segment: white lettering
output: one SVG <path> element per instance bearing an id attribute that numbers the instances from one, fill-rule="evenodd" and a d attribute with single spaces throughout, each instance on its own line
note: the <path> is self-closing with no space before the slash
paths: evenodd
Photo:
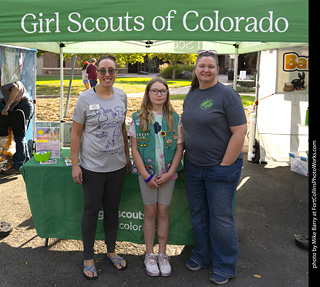
<path id="1" fill-rule="evenodd" d="M 210 17 L 207 16 L 203 17 L 200 21 L 200 27 L 203 31 L 207 31 L 206 32 L 211 30 L 213 27 L 213 21 Z M 208 19 L 209 22 L 209 26 L 206 30 L 205 28 L 203 24 L 203 23 L 205 19 Z"/>
<path id="2" fill-rule="evenodd" d="M 239 32 L 243 31 L 248 32 L 255 32 L 272 33 L 276 31 L 282 33 L 288 30 L 289 24 L 288 20 L 284 17 L 274 18 L 274 11 L 268 11 L 268 16 L 260 18 L 252 17 L 246 17 L 248 18 L 238 16 L 232 17 L 226 16 L 221 18 L 218 10 L 214 10 L 214 16 L 200 16 L 198 12 L 194 10 L 186 12 L 183 17 L 183 27 L 188 31 L 193 32 L 199 30 L 199 26 L 202 31 L 207 32 L 212 31 L 216 32 L 220 32 L 220 30 L 224 32 Z"/>
<path id="3" fill-rule="evenodd" d="M 218 21 L 219 17 L 219 11 L 216 10 L 214 11 L 215 15 L 215 30 L 213 31 L 219 31 L 219 25 Z"/>
<path id="4" fill-rule="evenodd" d="M 253 23 L 246 25 L 245 30 L 248 32 L 258 32 L 257 25 L 257 19 L 253 17 L 248 17 L 246 21 L 247 22 L 252 19 L 253 21 Z M 250 30 L 249 27 L 252 26 L 252 27 Z"/>
<path id="5" fill-rule="evenodd" d="M 165 17 L 168 19 L 168 26 L 166 30 L 167 31 L 172 31 L 171 26 L 171 19 L 175 17 L 173 16 L 171 16 L 171 12 L 174 12 L 176 14 L 178 13 L 174 10 L 171 10 L 167 13 L 169 14 Z"/>
<path id="6" fill-rule="evenodd" d="M 270 15 L 269 17 L 265 17 L 261 18 L 261 20 L 259 22 L 259 29 L 263 32 L 274 32 L 272 28 L 273 24 L 273 13 L 272 11 L 268 11 L 269 15 Z M 269 23 L 268 29 L 266 30 L 263 29 L 263 22 L 266 20 L 268 24 Z"/>
<path id="7" fill-rule="evenodd" d="M 244 20 L 244 17 L 235 17 L 236 22 L 236 26 L 234 27 L 236 27 L 234 31 L 236 32 L 240 32 L 239 27 L 239 25 L 241 20 Z"/>
<path id="8" fill-rule="evenodd" d="M 158 31 L 162 31 L 165 27 L 165 19 L 161 16 L 157 16 L 153 19 L 152 23 L 152 27 L 153 25 L 154 30 Z M 162 24 L 161 28 L 158 28 L 156 25 L 156 21 L 157 19 L 161 19 L 159 20 L 163 23 Z"/>
<path id="9" fill-rule="evenodd" d="M 143 220 L 144 216 L 144 215 L 141 211 L 137 212 L 121 211 L 119 211 L 119 218 L 131 218 Z"/>
<path id="10" fill-rule="evenodd" d="M 23 16 L 21 20 L 21 27 L 23 31 L 29 34 L 36 33 L 36 32 L 41 33 L 50 33 L 52 32 L 50 28 L 51 24 L 51 23 L 56 24 L 55 26 L 55 30 L 54 32 L 58 33 L 60 32 L 59 27 L 59 13 L 57 12 L 53 13 L 55 14 L 55 18 L 42 18 L 44 15 L 40 11 L 38 20 L 35 14 L 29 13 Z M 32 25 L 32 29 L 30 29 L 29 26 L 27 30 L 26 26 L 26 21 L 30 22 L 29 21 L 30 16 L 33 20 L 35 20 L 39 22 L 31 21 L 33 22 L 28 25 Z M 45 32 L 44 30 L 45 27 Z"/>
<path id="11" fill-rule="evenodd" d="M 21 28 L 22 28 L 24 32 L 31 34 L 36 32 L 38 23 L 32 23 L 30 24 L 34 27 L 33 28 L 31 31 L 26 29 L 25 26 L 25 21 L 26 17 L 30 16 L 34 19 L 36 19 L 36 16 L 34 14 L 30 13 L 25 15 L 24 15 L 21 21 Z"/>
<path id="12" fill-rule="evenodd" d="M 275 22 L 275 28 L 279 33 L 283 33 L 283 32 L 287 31 L 288 27 L 289 27 L 289 23 L 287 19 L 282 17 L 278 18 Z M 285 28 L 282 30 L 280 30 L 278 24 L 280 20 L 283 20 L 285 25 Z"/>
<path id="13" fill-rule="evenodd" d="M 39 21 L 39 29 L 40 27 L 39 33 L 44 33 L 43 29 L 42 25 L 43 27 L 43 19 L 40 18 Z M 44 15 L 41 13 L 39 13 L 39 16 L 41 17 Z"/>
<path id="14" fill-rule="evenodd" d="M 115 32 L 118 31 L 123 31 L 122 26 L 122 17 L 118 17 L 119 21 L 119 26 L 116 30 L 113 26 L 114 26 L 114 19 L 113 17 L 109 17 L 110 21 L 110 27 L 111 31 Z"/>
<path id="15" fill-rule="evenodd" d="M 129 19 L 133 19 L 131 18 L 133 17 L 129 16 L 129 12 L 128 11 L 125 17 L 124 17 L 126 21 L 126 31 L 132 31 L 131 27 L 130 29 L 129 26 Z"/>
<path id="16" fill-rule="evenodd" d="M 106 18 L 102 17 L 101 17 L 97 19 L 95 25 L 96 29 L 100 32 L 103 32 L 107 30 L 108 28 L 108 22 Z M 101 30 L 99 23 L 101 19 L 103 23 L 102 24 L 103 26 Z"/>
<path id="17" fill-rule="evenodd" d="M 229 17 L 225 17 L 221 19 L 220 25 L 222 30 L 226 32 L 228 32 L 232 30 L 234 25 L 233 20 L 233 19 Z M 229 29 L 225 29 L 224 24 L 224 22 L 227 18 L 230 22 L 230 27 Z"/>
<path id="18" fill-rule="evenodd" d="M 143 23 L 144 19 L 144 17 L 140 16 L 138 16 L 134 18 L 135 25 L 136 24 L 140 26 L 142 27 L 140 29 L 135 26 L 134 25 L 134 30 L 136 31 L 140 31 L 144 30 L 145 27 Z M 138 17 L 139 19 L 143 22 L 138 21 Z"/>
<path id="19" fill-rule="evenodd" d="M 75 15 L 80 19 L 81 15 L 78 13 L 76 12 L 72 12 L 74 13 L 69 14 L 68 18 L 70 22 L 71 22 L 77 25 L 78 27 L 78 29 L 76 30 L 71 30 L 70 26 L 68 26 L 68 31 L 74 33 L 79 32 L 81 29 L 81 24 L 77 21 L 72 19 L 72 16 Z"/>
<path id="20" fill-rule="evenodd" d="M 199 26 L 200 25 L 195 25 L 197 26 L 193 29 L 189 28 L 187 25 L 187 17 L 190 13 L 194 13 L 196 16 L 197 17 L 199 16 L 198 12 L 194 11 L 188 11 L 183 17 L 183 24 L 184 28 L 188 31 L 194 31 L 198 30 Z"/>
<path id="21" fill-rule="evenodd" d="M 87 28 L 86 23 L 89 19 L 92 23 L 94 23 L 94 19 L 91 17 L 89 17 L 85 19 L 84 20 L 82 24 L 83 30 L 87 32 L 91 32 L 94 31 L 94 28 L 93 28 L 90 30 Z"/>
<path id="22" fill-rule="evenodd" d="M 56 19 L 53 18 L 49 19 L 45 19 L 46 21 L 46 33 L 51 33 L 50 27 L 50 23 L 52 22 L 56 22 L 56 28 L 55 32 L 58 33 L 60 32 L 59 27 L 59 13 L 57 12 L 53 13 L 56 15 Z"/>

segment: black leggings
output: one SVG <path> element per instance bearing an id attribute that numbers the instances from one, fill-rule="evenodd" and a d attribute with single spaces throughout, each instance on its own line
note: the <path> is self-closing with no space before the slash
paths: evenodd
<path id="1" fill-rule="evenodd" d="M 103 173 L 92 172 L 81 167 L 83 175 L 83 180 L 82 184 L 83 192 L 83 202 L 84 206 L 83 210 L 81 228 L 82 226 L 82 236 L 84 247 L 84 257 L 86 260 L 93 259 L 94 253 L 94 245 L 98 216 L 102 204 L 104 213 L 103 223 L 105 236 L 105 242 L 107 246 L 107 252 L 111 253 L 115 252 L 115 244 L 117 235 L 118 223 L 118 209 L 119 205 L 126 172 L 126 168 L 111 172 Z"/>

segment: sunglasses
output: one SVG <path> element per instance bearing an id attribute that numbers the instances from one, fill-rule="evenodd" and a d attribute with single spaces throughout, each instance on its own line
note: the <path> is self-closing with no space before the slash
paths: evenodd
<path id="1" fill-rule="evenodd" d="M 108 72 L 109 75 L 114 75 L 116 73 L 117 69 L 113 68 L 110 68 L 107 70 L 103 68 L 100 69 L 96 71 L 98 72 L 98 73 L 102 75 L 104 75 Z"/>
<path id="2" fill-rule="evenodd" d="M 198 55 L 206 54 L 206 53 L 214 55 L 218 53 L 217 52 L 216 50 L 199 50 L 198 53 Z"/>

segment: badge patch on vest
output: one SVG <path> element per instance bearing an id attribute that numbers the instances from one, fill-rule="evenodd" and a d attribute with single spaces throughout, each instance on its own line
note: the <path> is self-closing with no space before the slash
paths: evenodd
<path id="1" fill-rule="evenodd" d="M 141 147 L 147 147 L 149 142 L 149 140 L 145 139 L 141 139 L 137 140 L 137 145 Z"/>
<path id="2" fill-rule="evenodd" d="M 200 108 L 203 110 L 207 110 L 213 106 L 213 100 L 211 99 L 207 99 L 201 103 Z"/>

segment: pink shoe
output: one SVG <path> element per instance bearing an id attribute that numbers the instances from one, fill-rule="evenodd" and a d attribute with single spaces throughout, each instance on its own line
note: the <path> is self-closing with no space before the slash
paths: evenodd
<path id="1" fill-rule="evenodd" d="M 165 253 L 161 253 L 159 254 L 158 255 L 158 261 L 161 274 L 161 276 L 170 276 L 172 272 L 171 266 L 169 262 L 169 258 Z"/>
<path id="2" fill-rule="evenodd" d="M 146 273 L 151 276 L 159 276 L 160 274 L 159 268 L 158 267 L 157 260 L 154 254 L 152 253 L 148 254 L 146 254 L 145 257 L 144 263 L 146 267 Z"/>

